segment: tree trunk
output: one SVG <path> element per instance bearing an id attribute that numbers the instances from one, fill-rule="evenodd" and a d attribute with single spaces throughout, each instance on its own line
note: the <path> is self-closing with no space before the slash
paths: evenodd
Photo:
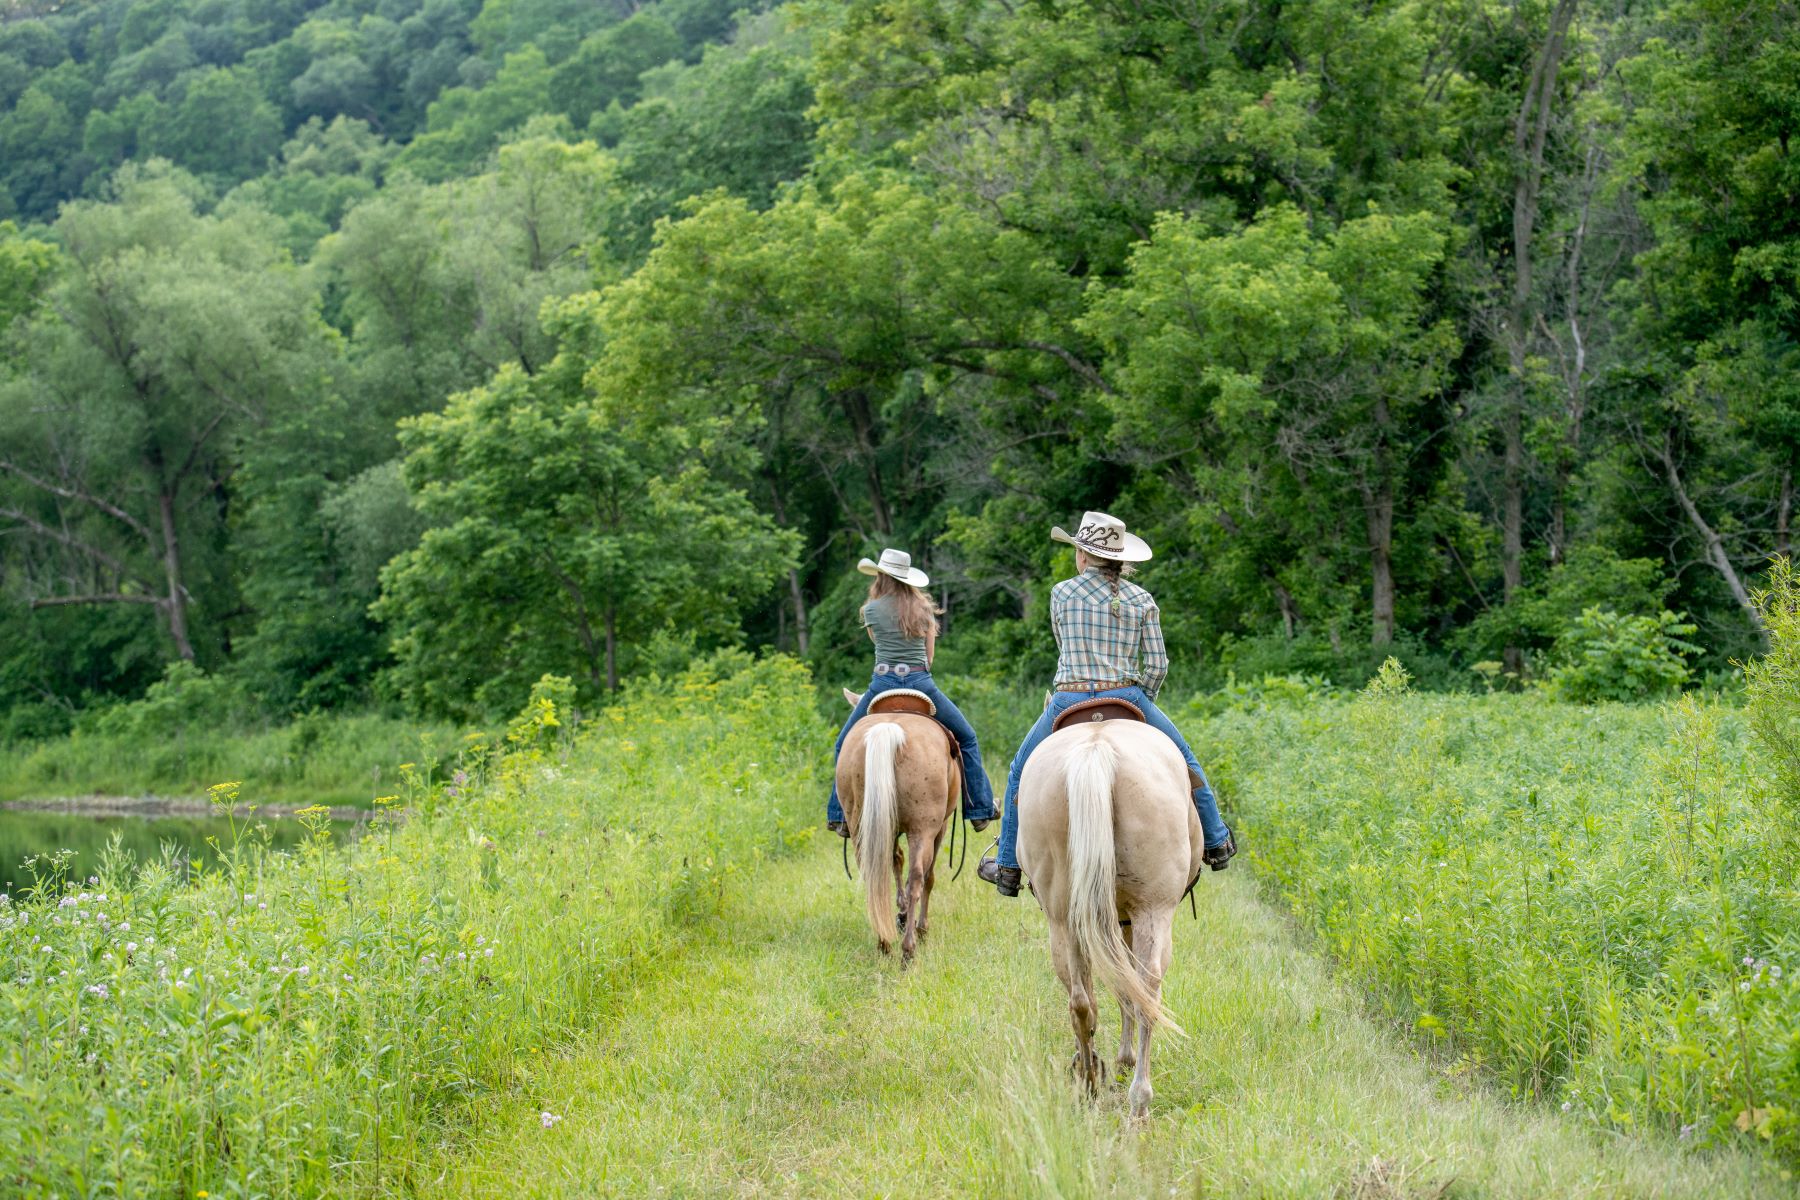
<path id="1" fill-rule="evenodd" d="M 609 600 L 605 610 L 605 661 L 606 685 L 609 691 L 617 693 L 619 680 L 617 668 L 616 639 L 616 615 L 613 603 Z"/>
<path id="2" fill-rule="evenodd" d="M 858 389 L 839 394 L 840 403 L 850 422 L 863 465 L 877 531 L 885 537 L 892 537 L 893 527 L 880 473 L 873 433 L 873 415 L 865 395 Z"/>
<path id="3" fill-rule="evenodd" d="M 1521 427 L 1521 408 L 1516 406 L 1507 415 L 1505 423 L 1502 566 L 1503 576 L 1503 600 L 1507 605 L 1514 602 L 1523 582 L 1523 519 L 1524 451 Z M 1504 670 L 1522 678 L 1524 667 L 1523 649 L 1509 638 L 1502 655 Z"/>
<path id="4" fill-rule="evenodd" d="M 174 505 L 175 497 L 171 490 L 165 489 L 159 493 L 158 504 L 163 554 L 163 562 L 167 592 L 163 607 L 168 620 L 171 637 L 181 658 L 191 662 L 195 656 L 189 634 L 186 610 L 186 592 L 182 579 L 182 564 Z"/>
<path id="5" fill-rule="evenodd" d="M 1700 538 L 1708 561 L 1721 575 L 1734 599 L 1744 611 L 1759 635 L 1766 644 L 1767 632 L 1761 617 L 1729 555 L 1722 538 L 1704 517 L 1688 492 L 1666 441 L 1658 456 L 1665 471 L 1665 477 L 1677 502 Z"/>
<path id="6" fill-rule="evenodd" d="M 1297 605 L 1290 591 L 1270 573 L 1267 577 L 1277 601 L 1282 621 L 1285 638 L 1291 641 L 1295 636 L 1298 613 Z"/>
<path id="7" fill-rule="evenodd" d="M 805 658 L 809 653 L 810 634 L 807 608 L 797 570 L 790 568 L 787 573 L 791 600 L 793 606 L 797 649 L 800 657 Z"/>
<path id="8" fill-rule="evenodd" d="M 1782 473 L 1777 518 L 1775 553 L 1782 556 L 1791 558 L 1791 542 L 1790 533 L 1794 494 L 1792 467 L 1786 467 Z"/>
<path id="9" fill-rule="evenodd" d="M 1372 487 L 1364 486 L 1364 503 L 1369 542 L 1372 588 L 1372 645 L 1378 648 L 1391 644 L 1396 634 L 1395 609 L 1395 586 L 1392 569 L 1392 534 L 1394 507 L 1392 485 L 1384 479 Z"/>
<path id="10" fill-rule="evenodd" d="M 1509 407 L 1503 421 L 1504 455 L 1503 494 L 1503 600 L 1514 603 L 1523 581 L 1523 496 L 1525 481 L 1524 417 L 1529 403 L 1528 358 L 1532 332 L 1533 244 L 1551 105 L 1567 32 L 1578 0 L 1558 0 L 1517 114 L 1514 132 L 1515 178 L 1512 220 L 1514 277 L 1507 323 L 1507 346 L 1511 391 Z M 1523 674 L 1523 649 L 1509 641 L 1502 654 L 1507 671 Z"/>
<path id="11" fill-rule="evenodd" d="M 809 649 L 809 620 L 800 579 L 797 568 L 789 568 L 787 575 L 790 599 L 793 609 L 798 654 L 802 658 L 808 657 Z M 788 523 L 783 496 L 779 485 L 772 470 L 768 477 L 774 515 L 781 526 L 788 527 Z"/>

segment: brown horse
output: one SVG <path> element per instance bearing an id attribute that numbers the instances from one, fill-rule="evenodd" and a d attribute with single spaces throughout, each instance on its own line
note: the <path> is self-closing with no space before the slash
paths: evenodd
<path id="1" fill-rule="evenodd" d="M 896 926 L 895 893 L 899 892 L 899 923 L 904 926 L 902 965 L 911 962 L 919 939 L 927 933 L 929 901 L 934 882 L 936 858 L 960 801 L 960 779 L 946 732 L 933 718 L 915 713 L 881 712 L 866 715 L 854 725 L 844 743 L 837 765 L 837 786 L 864 880 L 867 917 L 883 954 L 902 933 Z M 903 880 L 903 856 L 897 839 L 905 835 L 912 863 Z M 845 690 L 853 706 L 861 698 Z"/>
<path id="2" fill-rule="evenodd" d="M 1124 719 L 1070 725 L 1041 742 L 1024 768 L 1019 793 L 1019 860 L 1048 919 L 1054 968 L 1069 993 L 1069 1008 L 1077 1045 L 1073 1067 L 1092 1095 L 1098 1093 L 1103 1071 L 1092 1045 L 1098 1017 L 1092 978 L 1097 975 L 1120 1002 L 1122 1024 L 1118 1071 L 1133 1071 L 1128 1101 L 1134 1118 L 1146 1116 L 1152 1095 L 1149 1067 L 1151 1034 L 1160 1025 L 1182 1032 L 1161 1005 L 1161 985 L 1171 961 L 1173 912 L 1202 865 L 1203 837 L 1192 801 L 1187 766 L 1171 740 L 1150 726 Z M 1128 921 L 1131 939 L 1128 949 L 1120 929 Z"/>

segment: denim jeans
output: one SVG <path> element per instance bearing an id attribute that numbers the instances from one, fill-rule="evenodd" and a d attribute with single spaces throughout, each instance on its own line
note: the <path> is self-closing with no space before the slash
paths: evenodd
<path id="1" fill-rule="evenodd" d="M 968 820 L 991 819 L 995 814 L 991 783 L 982 764 L 976 733 L 969 722 L 935 684 L 927 671 L 913 670 L 903 677 L 891 673 L 873 675 L 869 686 L 840 731 L 834 749 L 834 763 L 852 726 L 865 715 L 871 702 L 883 692 L 897 688 L 913 689 L 927 695 L 936 705 L 936 720 L 950 732 L 960 747 L 964 772 L 963 815 Z M 844 821 L 834 778 L 828 805 L 828 821 Z"/>
<path id="2" fill-rule="evenodd" d="M 1172 740 L 1197 778 L 1205 781 L 1206 777 L 1193 752 L 1172 722 L 1154 704 L 1138 686 L 1095 692 L 1053 692 L 1048 705 L 1025 737 L 1010 766 L 997 854 L 998 865 L 1016 867 L 1017 816 L 1016 803 L 1020 781 L 1025 764 L 1032 751 L 1050 734 L 1054 718 L 1073 704 L 1093 698 L 1120 698 L 1141 708 L 1149 723 Z M 1226 842 L 1229 832 L 1219 814 L 1216 798 L 1208 783 L 1193 789 L 1193 798 L 1202 827 L 1205 845 L 1210 849 Z"/>

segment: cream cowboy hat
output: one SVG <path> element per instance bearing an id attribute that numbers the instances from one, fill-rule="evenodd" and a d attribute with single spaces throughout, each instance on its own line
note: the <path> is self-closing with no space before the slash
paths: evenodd
<path id="1" fill-rule="evenodd" d="M 914 587 L 926 587 L 929 583 L 929 576 L 924 572 L 912 567 L 910 556 L 907 552 L 889 548 L 883 550 L 879 562 L 864 557 L 858 564 L 858 570 L 867 575 L 886 574 Z"/>
<path id="2" fill-rule="evenodd" d="M 1153 557 L 1151 549 L 1143 539 L 1127 532 L 1124 523 L 1113 516 L 1101 512 L 1089 511 L 1084 513 L 1076 534 L 1072 536 L 1059 527 L 1052 527 L 1051 536 L 1052 540 L 1072 545 L 1094 557 L 1128 563 L 1147 561 Z"/>

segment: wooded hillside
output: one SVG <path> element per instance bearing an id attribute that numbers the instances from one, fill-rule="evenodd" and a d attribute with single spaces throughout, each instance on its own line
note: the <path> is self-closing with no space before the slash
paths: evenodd
<path id="1" fill-rule="evenodd" d="M 1187 682 L 1287 671 L 1358 679 L 1394 651 L 1429 685 L 1548 671 L 1597 637 L 1666 657 L 1684 611 L 1697 627 L 1693 670 L 1722 670 L 1761 642 L 1750 596 L 1770 555 L 1788 551 L 1800 430 L 1800 7 L 1774 0 L 1281 2 L 1270 0 L 799 0 L 777 9 L 729 0 L 289 0 L 71 0 L 0 8 L 0 715 L 0 737 L 52 735 L 87 708 L 138 694 L 182 659 L 272 715 L 392 696 L 423 712 L 506 711 L 543 671 L 573 674 L 590 694 L 731 640 L 794 649 L 829 667 L 858 654 L 856 557 L 895 543 L 928 565 L 949 608 L 945 652 L 960 669 L 1038 673 L 1052 653 L 1042 603 L 1057 568 L 1046 529 L 1094 506 L 1118 513 L 1160 551 L 1146 571 Z"/>

